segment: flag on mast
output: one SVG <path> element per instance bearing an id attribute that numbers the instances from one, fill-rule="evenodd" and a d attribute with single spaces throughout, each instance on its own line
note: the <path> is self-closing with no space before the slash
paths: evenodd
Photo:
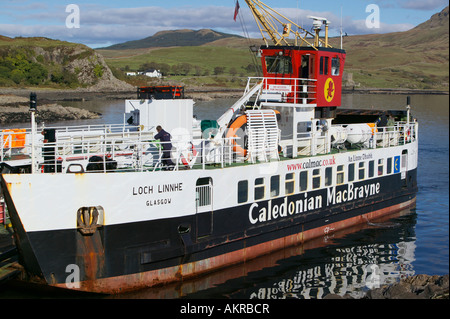
<path id="1" fill-rule="evenodd" d="M 234 21 L 236 21 L 237 16 L 239 12 L 240 6 L 238 1 L 236 1 L 236 4 L 234 16 Z"/>

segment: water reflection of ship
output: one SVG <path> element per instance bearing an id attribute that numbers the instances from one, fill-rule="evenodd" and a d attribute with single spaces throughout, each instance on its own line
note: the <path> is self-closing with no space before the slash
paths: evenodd
<path id="1" fill-rule="evenodd" d="M 289 298 L 320 299 L 331 293 L 340 295 L 349 294 L 356 299 L 362 297 L 368 289 L 376 285 L 391 284 L 404 277 L 415 275 L 412 263 L 415 259 L 415 236 L 416 214 L 409 209 L 376 221 L 361 225 L 317 239 L 303 245 L 295 246 L 266 255 L 237 266 L 224 269 L 202 277 L 177 284 L 147 289 L 111 297 L 112 298 L 216 298 L 225 297 L 243 299 L 285 299 Z"/>
<path id="2" fill-rule="evenodd" d="M 259 288 L 257 292 L 251 293 L 250 298 L 255 299 L 315 298 L 320 299 L 330 293 L 341 295 L 348 294 L 355 298 L 360 298 L 364 296 L 366 290 L 370 288 L 378 288 L 382 285 L 396 282 L 401 278 L 415 274 L 411 263 L 414 261 L 408 258 L 414 256 L 415 242 L 400 242 L 396 244 L 376 244 L 356 246 L 349 248 L 337 248 L 335 252 L 342 255 L 330 258 L 332 262 L 297 271 L 293 278 L 286 278 L 274 284 L 273 287 Z M 385 261 L 379 255 L 390 256 Z"/>
<path id="3" fill-rule="evenodd" d="M 348 235 L 336 241 L 336 245 L 326 248 L 308 251 L 300 258 L 316 262 L 322 259 L 324 263 L 301 266 L 294 272 L 286 273 L 270 286 L 257 288 L 250 293 L 249 297 L 257 299 L 279 299 L 292 298 L 319 299 L 331 294 L 343 295 L 348 294 L 354 298 L 362 298 L 368 289 L 377 288 L 381 285 L 394 283 L 403 278 L 414 275 L 413 262 L 415 258 L 415 250 L 416 246 L 414 234 L 415 214 L 408 214 L 409 210 L 401 212 L 401 223 L 381 223 L 367 227 L 361 233 Z M 370 244 L 366 238 L 371 238 Z"/>

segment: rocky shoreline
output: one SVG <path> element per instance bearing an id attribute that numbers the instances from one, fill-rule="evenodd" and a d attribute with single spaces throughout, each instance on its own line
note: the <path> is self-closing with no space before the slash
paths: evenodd
<path id="1" fill-rule="evenodd" d="M 431 276 L 422 274 L 405 278 L 396 283 L 389 285 L 385 285 L 368 291 L 362 299 L 449 299 L 449 275 L 440 276 L 436 275 Z M 355 299 L 349 295 L 342 296 L 334 294 L 329 294 L 323 299 Z"/>
<path id="2" fill-rule="evenodd" d="M 122 88 L 115 91 L 94 91 L 90 89 L 60 90 L 28 88 L 0 88 L 0 124 L 11 123 L 28 122 L 30 119 L 29 108 L 28 110 L 30 92 L 35 91 L 38 97 L 38 112 L 39 120 L 45 122 L 70 120 L 93 119 L 99 118 L 101 114 L 94 113 L 83 109 L 68 107 L 63 107 L 56 102 L 65 101 L 113 100 L 136 99 L 136 91 Z M 196 101 L 209 101 L 221 98 L 240 98 L 244 89 L 234 88 L 206 87 L 187 87 L 185 92 L 187 98 L 193 99 Z M 444 94 L 448 95 L 449 92 L 440 91 L 420 90 L 384 89 L 365 88 L 349 89 L 343 89 L 343 94 Z"/>
<path id="3" fill-rule="evenodd" d="M 101 114 L 78 108 L 70 107 L 64 107 L 58 104 L 46 101 L 42 105 L 42 100 L 36 113 L 36 119 L 40 122 L 48 122 L 57 121 L 74 120 L 93 119 L 100 118 Z M 13 95 L 0 95 L 0 124 L 21 123 L 29 122 L 31 119 L 31 114 L 29 110 L 29 98 Z"/>

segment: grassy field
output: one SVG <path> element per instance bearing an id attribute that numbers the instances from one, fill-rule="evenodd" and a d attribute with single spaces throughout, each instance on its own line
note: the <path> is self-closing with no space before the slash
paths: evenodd
<path id="1" fill-rule="evenodd" d="M 166 64 L 171 67 L 185 63 L 191 64 L 191 68 L 188 74 L 180 75 L 175 75 L 171 72 L 165 75 L 166 80 L 179 82 L 185 85 L 198 86 L 244 87 L 246 83 L 246 77 L 255 75 L 253 71 L 248 72 L 248 66 L 252 64 L 252 58 L 248 49 L 244 48 L 233 48 L 211 45 L 213 46 L 180 47 L 153 49 L 109 50 L 96 50 L 104 56 L 107 63 L 111 68 L 118 70 L 125 70 L 136 71 L 140 69 L 143 64 L 149 63 Z M 141 82 L 146 80 L 145 78 L 137 79 L 129 78 L 121 78 L 127 81 L 134 85 L 139 85 L 148 84 Z M 223 73 L 215 74 L 215 68 L 222 68 Z"/>
<path id="2" fill-rule="evenodd" d="M 116 68 L 125 69 L 126 65 L 131 70 L 138 70 L 142 64 L 153 62 L 160 63 L 166 63 L 171 66 L 183 63 L 188 63 L 194 66 L 198 66 L 205 70 L 209 70 L 212 75 L 215 67 L 224 67 L 226 74 L 233 66 L 239 74 L 252 62 L 250 54 L 248 49 L 231 48 L 212 46 L 199 46 L 197 47 L 181 47 L 154 49 L 120 50 L 98 50 L 98 52 L 104 56 L 108 64 Z"/>

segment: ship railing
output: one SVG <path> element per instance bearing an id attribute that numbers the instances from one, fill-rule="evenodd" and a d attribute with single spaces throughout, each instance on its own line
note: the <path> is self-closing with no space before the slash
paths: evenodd
<path id="1" fill-rule="evenodd" d="M 62 126 L 56 126 L 42 127 L 37 129 L 38 134 L 35 137 L 35 143 L 43 143 L 45 137 L 43 132 L 53 130 L 55 131 L 55 137 L 59 140 L 68 140 L 73 141 L 80 140 L 106 138 L 113 135 L 118 136 L 125 137 L 131 133 L 139 132 L 139 127 L 121 124 L 101 124 L 96 125 Z M 32 136 L 31 129 L 5 129 L 0 132 L 0 162 L 11 160 L 13 160 L 18 157 L 22 157 L 31 156 L 31 152 Z"/>
<path id="2" fill-rule="evenodd" d="M 305 105 L 316 104 L 317 79 L 297 78 L 269 77 L 250 77 L 248 80 L 246 91 L 253 87 L 256 83 L 263 82 L 261 90 L 258 96 L 258 100 L 262 103 L 276 103 L 299 104 Z"/>
<path id="3" fill-rule="evenodd" d="M 416 142 L 418 137 L 418 122 L 412 122 L 408 123 L 406 122 L 396 122 L 395 125 L 386 127 L 376 127 L 374 134 L 374 140 L 377 142 L 373 144 L 373 148 L 380 147 L 389 147 L 410 144 L 408 143 Z"/>
<path id="4" fill-rule="evenodd" d="M 15 155 L 19 155 L 23 153 L 23 150 L 26 144 L 26 139 L 27 129 L 5 129 L 0 132 L 0 162 L 4 162 L 5 160 L 9 160 Z"/>
<path id="5" fill-rule="evenodd" d="M 207 139 L 196 140 L 182 139 L 169 142 L 161 142 L 151 138 L 134 136 L 134 138 L 113 138 L 96 140 L 70 141 L 60 141 L 52 143 L 39 143 L 36 148 L 36 159 L 37 173 L 82 173 L 105 172 L 140 172 L 173 171 L 195 169 L 201 169 L 222 168 L 239 163 L 245 163 L 248 156 L 236 147 L 236 138 L 228 138 L 219 140 Z"/>
<path id="6" fill-rule="evenodd" d="M 321 154 L 328 154 L 331 150 L 331 146 L 329 140 L 330 135 L 325 132 L 317 131 L 315 132 L 303 132 L 297 133 L 297 139 L 293 145 L 295 154 L 302 156 L 313 156 Z"/>
<path id="7" fill-rule="evenodd" d="M 281 145 L 285 157 L 312 156 L 329 153 L 336 149 L 343 151 L 350 149 L 365 149 L 386 148 L 409 144 L 417 141 L 418 137 L 418 122 L 413 122 L 409 123 L 403 122 L 397 122 L 395 125 L 387 127 L 374 127 L 365 132 L 365 136 L 360 134 L 360 142 L 351 145 L 348 141 L 351 136 L 346 133 L 344 138 L 337 142 L 336 136 L 332 136 L 332 131 L 317 124 L 311 126 L 311 131 L 297 133 L 296 139 L 292 140 L 282 140 Z M 345 132 L 345 125 L 333 125 L 333 128 L 340 128 L 340 130 Z"/>

